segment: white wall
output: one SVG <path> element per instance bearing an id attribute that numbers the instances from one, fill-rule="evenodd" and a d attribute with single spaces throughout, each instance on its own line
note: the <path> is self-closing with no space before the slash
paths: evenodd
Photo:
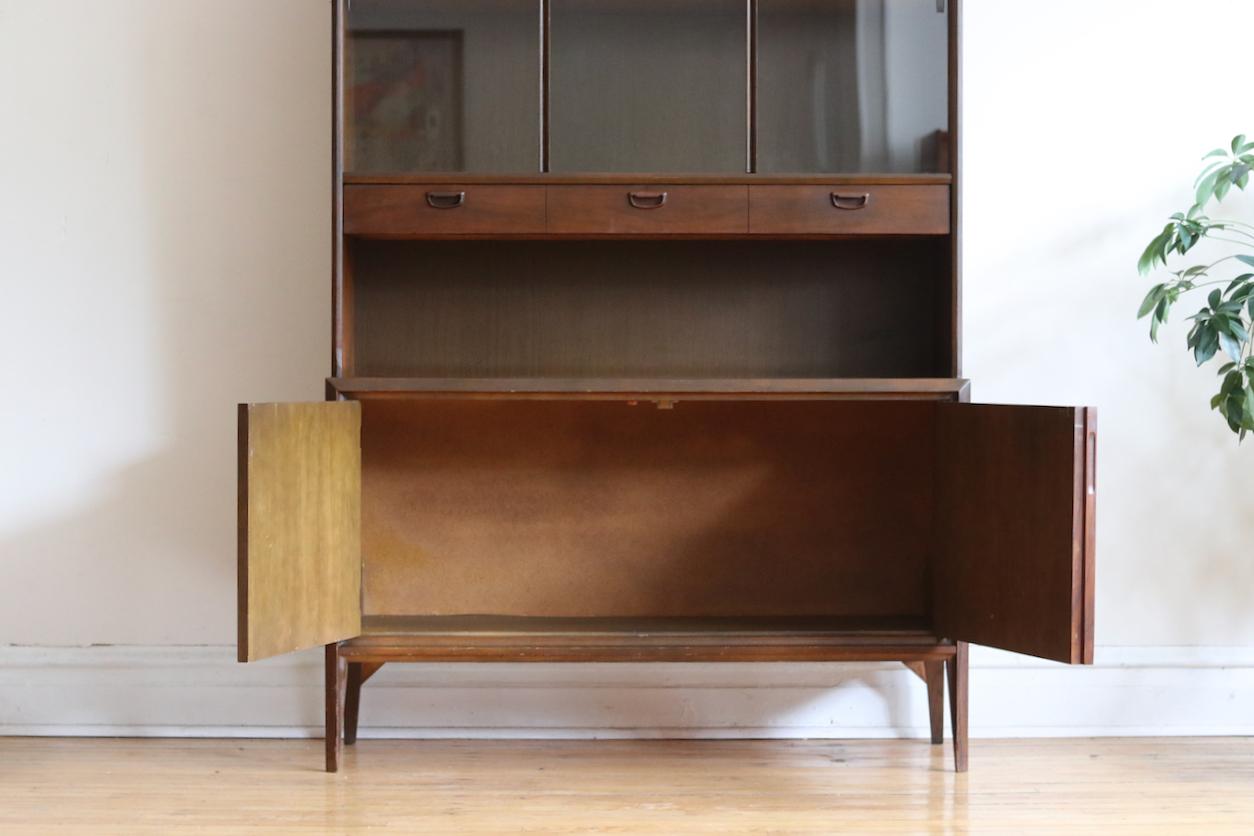
<path id="1" fill-rule="evenodd" d="M 973 0 L 967 4 L 965 35 L 965 368 L 977 400 L 1091 404 L 1100 407 L 1097 637 L 1102 645 L 1254 645 L 1254 448 L 1240 448 L 1208 404 L 1217 388 L 1213 370 L 1196 371 L 1183 349 L 1186 329 L 1177 323 L 1155 348 L 1135 314 L 1149 282 L 1136 277 L 1135 260 L 1172 212 L 1187 210 L 1201 156 L 1238 133 L 1254 133 L 1254 101 L 1238 87 L 1249 74 L 1247 50 L 1216 47 L 1216 30 L 1254 25 L 1254 4 L 1244 0 L 1194 0 L 1186 5 L 1165 0 Z M 1254 217 L 1254 200 L 1242 203 L 1246 219 Z"/>
<path id="2" fill-rule="evenodd" d="M 227 643 L 234 633 L 234 403 L 252 399 L 320 399 L 330 354 L 330 33 L 328 3 L 305 0 L 0 0 L 0 274 L 10 402 L 0 414 L 0 596 L 0 641 L 38 644 Z"/>
<path id="3" fill-rule="evenodd" d="M 0 728 L 66 721 L 88 728 L 144 724 L 120 709 L 135 693 L 93 702 L 92 689 L 68 690 L 119 675 L 56 645 L 131 645 L 117 663 L 164 671 L 188 654 L 222 667 L 206 681 L 235 682 L 278 674 L 228 669 L 234 633 L 234 403 L 242 400 L 320 399 L 329 356 L 329 3 L 309 0 L 0 0 L 0 320 L 8 348 L 7 401 L 0 418 L 0 645 L 34 645 L 0 653 L 14 664 L 0 681 Z M 1191 370 L 1178 326 L 1155 348 L 1132 319 L 1146 283 L 1133 272 L 1139 250 L 1167 214 L 1184 206 L 1200 154 L 1242 130 L 1254 134 L 1254 103 L 1239 85 L 1248 75 L 1248 51 L 1214 44 L 1216 26 L 1235 32 L 1254 24 L 1254 3 L 1240 0 L 1070 0 L 968 0 L 965 33 L 966 371 L 983 401 L 1096 404 L 1101 410 L 1098 663 L 1174 671 L 1191 683 L 1190 665 L 1214 668 L 1216 694 L 1233 685 L 1222 672 L 1254 663 L 1254 513 L 1253 451 L 1239 447 L 1207 407 L 1213 376 Z M 804 707 L 797 728 L 863 730 L 879 721 L 850 719 L 864 703 L 830 703 L 826 689 L 849 681 L 836 671 L 807 682 L 783 704 Z M 775 707 L 757 688 L 771 678 L 758 668 L 717 682 L 722 701 L 769 726 Z M 294 727 L 316 721 L 316 673 L 299 663 L 292 674 L 303 690 L 264 721 Z M 974 728 L 981 730 L 980 699 L 1009 706 L 997 729 L 1028 728 L 1012 714 L 1022 692 L 976 670 Z M 1056 669 L 1057 700 L 1102 672 Z M 198 723 L 235 696 L 196 688 Z M 518 725 L 485 706 L 449 725 Z M 1106 706 L 1089 725 L 1120 721 L 1127 701 Z M 537 710 L 560 724 L 560 706 L 527 691 Z M 562 674 L 595 684 L 593 670 Z M 640 725 L 649 725 L 648 701 L 637 706 Z M 917 687 L 897 678 L 883 693 Z M 683 682 L 673 669 L 647 676 Z M 657 724 L 697 723 L 689 713 Z M 1136 677 L 1120 686 L 1137 700 Z M 884 724 L 913 727 L 890 712 Z M 712 674 L 693 669 L 693 687 Z M 180 728 L 178 717 L 151 721 Z"/>

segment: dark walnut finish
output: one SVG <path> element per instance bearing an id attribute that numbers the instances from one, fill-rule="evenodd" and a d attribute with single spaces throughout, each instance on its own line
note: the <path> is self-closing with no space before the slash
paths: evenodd
<path id="1" fill-rule="evenodd" d="M 947 235 L 950 231 L 949 187 L 942 186 L 885 185 L 875 186 L 854 183 L 847 185 L 798 186 L 752 186 L 749 190 L 749 229 L 753 234 L 808 235 Z"/>
<path id="2" fill-rule="evenodd" d="M 343 744 L 356 741 L 364 684 L 390 662 L 902 662 L 925 683 L 932 743 L 942 742 L 947 691 L 956 771 L 968 768 L 968 642 L 1075 664 L 1092 662 L 1096 437 L 1091 408 L 974 405 L 961 369 L 959 0 L 894 0 L 892 25 L 878 2 L 561 3 L 494 0 L 336 0 L 332 363 L 325 404 L 253 405 L 240 412 L 240 651 L 244 660 L 325 644 L 328 770 L 338 769 Z M 907 119 L 852 105 L 866 94 Z M 414 56 L 420 56 L 429 84 L 410 90 Z M 463 79 L 461 99 L 440 99 L 448 79 Z"/>
<path id="3" fill-rule="evenodd" d="M 745 234 L 748 230 L 747 188 L 743 186 L 652 184 L 648 185 L 580 185 L 547 187 L 548 215 L 547 231 L 552 234 L 663 234 L 667 235 L 690 234 Z"/>
<path id="4" fill-rule="evenodd" d="M 545 188 L 537 186 L 444 183 L 446 184 L 346 186 L 344 192 L 344 229 L 346 234 L 380 237 L 414 237 L 458 235 L 537 234 L 545 232 Z"/>

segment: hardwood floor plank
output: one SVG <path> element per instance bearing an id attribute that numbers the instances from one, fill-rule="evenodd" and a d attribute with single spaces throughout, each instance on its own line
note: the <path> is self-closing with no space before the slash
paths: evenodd
<path id="1" fill-rule="evenodd" d="M 953 774 L 947 749 L 918 741 L 361 741 L 345 750 L 339 774 L 324 774 L 319 741 L 0 738 L 0 833 L 347 833 L 361 831 L 401 833 L 748 833 L 920 833 L 1110 834 L 1249 833 L 1254 822 L 1254 741 L 1243 739 L 1184 739 L 973 741 L 972 772 Z"/>

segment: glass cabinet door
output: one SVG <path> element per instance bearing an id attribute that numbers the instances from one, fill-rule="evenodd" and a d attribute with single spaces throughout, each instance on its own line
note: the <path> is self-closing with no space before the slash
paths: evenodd
<path id="1" fill-rule="evenodd" d="M 948 171 L 948 3 L 935 0 L 758 0 L 757 43 L 757 171 L 764 173 L 846 172 L 921 173 Z"/>
<path id="2" fill-rule="evenodd" d="M 745 0 L 551 0 L 550 115 L 550 169 L 555 172 L 693 172 L 743 173 L 746 169 L 747 130 L 746 71 L 747 7 Z"/>
<path id="3" fill-rule="evenodd" d="M 536 172 L 539 168 L 540 126 L 540 0 L 350 0 L 345 51 L 345 168 L 348 173 L 481 172 Z"/>

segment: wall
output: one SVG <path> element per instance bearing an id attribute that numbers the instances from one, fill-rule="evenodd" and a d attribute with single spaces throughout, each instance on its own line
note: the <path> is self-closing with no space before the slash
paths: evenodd
<path id="1" fill-rule="evenodd" d="M 0 414 L 0 731 L 232 732 L 251 722 L 289 733 L 317 725 L 318 679 L 313 655 L 245 668 L 234 666 L 234 403 L 249 400 L 319 399 L 328 362 L 329 28 L 325 1 L 0 0 L 0 230 L 9 405 Z M 1250 730 L 1254 631 L 1250 450 L 1239 447 L 1206 406 L 1215 381 L 1189 367 L 1178 325 L 1154 348 L 1132 318 L 1146 283 L 1132 269 L 1141 247 L 1169 213 L 1184 206 L 1200 154 L 1239 131 L 1254 132 L 1254 105 L 1236 89 L 1247 70 L 1244 50 L 1214 45 L 1216 27 L 1254 23 L 1248 0 L 1132 0 L 968 1 L 966 27 L 966 368 L 980 400 L 1090 404 L 1101 407 L 1098 668 L 1081 671 L 978 653 L 972 689 L 976 734 Z M 574 669 L 386 670 L 377 681 L 379 712 L 363 722 L 412 733 L 673 734 L 909 734 L 922 725 L 919 685 L 892 667 Z"/>

